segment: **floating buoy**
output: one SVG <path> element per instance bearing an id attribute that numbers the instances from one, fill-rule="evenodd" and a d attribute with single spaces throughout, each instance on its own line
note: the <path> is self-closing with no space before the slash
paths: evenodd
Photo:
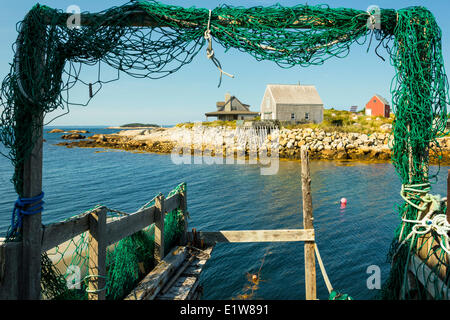
<path id="1" fill-rule="evenodd" d="M 347 203 L 347 199 L 345 198 L 341 198 L 340 202 L 341 206 L 341 208 L 345 208 Z"/>

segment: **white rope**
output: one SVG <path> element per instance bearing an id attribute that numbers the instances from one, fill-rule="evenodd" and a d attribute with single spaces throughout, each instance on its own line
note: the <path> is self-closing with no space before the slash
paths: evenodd
<path id="1" fill-rule="evenodd" d="M 221 87 L 220 86 L 222 79 L 222 74 L 224 74 L 234 79 L 234 75 L 228 73 L 222 70 L 220 62 L 217 59 L 214 55 L 214 51 L 212 48 L 212 40 L 210 27 L 211 25 L 211 16 L 212 12 L 213 11 L 209 10 L 209 17 L 208 21 L 207 28 L 204 34 L 204 38 L 208 41 L 208 46 L 206 50 L 206 52 L 207 58 L 211 60 L 215 65 L 218 69 L 220 73 L 220 78 L 218 87 Z"/>
<path id="2" fill-rule="evenodd" d="M 406 202 L 418 210 L 418 218 L 421 212 L 427 209 L 431 202 L 431 205 L 427 214 L 420 219 L 413 220 L 402 218 L 402 223 L 410 223 L 414 224 L 411 231 L 405 239 L 400 244 L 394 256 L 396 255 L 401 246 L 405 244 L 410 238 L 414 239 L 416 235 L 423 235 L 428 233 L 433 230 L 440 236 L 440 247 L 450 256 L 448 233 L 450 230 L 450 225 L 447 220 L 446 214 L 438 214 L 432 215 L 436 212 L 440 210 L 440 204 L 442 200 L 447 200 L 447 198 L 441 199 L 440 195 L 432 195 L 428 193 L 430 189 L 428 184 L 417 184 L 413 185 L 402 185 L 400 194 Z M 418 193 L 423 195 L 419 198 L 424 204 L 421 206 L 416 205 L 409 200 L 412 193 L 418 194 Z M 423 189 L 416 189 L 420 187 L 427 187 Z M 414 241 L 410 241 L 412 246 Z"/>
<path id="3" fill-rule="evenodd" d="M 328 290 L 328 291 L 330 295 L 333 290 L 333 288 L 330 281 L 328 277 L 319 252 L 318 247 L 316 243 L 314 243 L 314 247 L 316 254 L 317 259 L 319 263 L 319 266 L 325 282 L 326 286 Z"/>

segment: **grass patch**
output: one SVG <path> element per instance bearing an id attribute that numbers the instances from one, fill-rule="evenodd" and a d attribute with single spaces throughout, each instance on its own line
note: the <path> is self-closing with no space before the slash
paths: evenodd
<path id="1" fill-rule="evenodd" d="M 392 124 L 394 117 L 392 113 L 390 118 L 375 116 L 367 116 L 362 113 L 363 112 L 353 113 L 349 111 L 328 109 L 324 109 L 324 118 L 323 122 L 319 123 L 293 124 L 284 124 L 283 127 L 289 129 L 303 128 L 320 129 L 329 132 L 329 131 L 344 132 L 353 132 L 369 134 L 376 132 L 385 132 L 380 127 L 385 124 Z"/>
<path id="2" fill-rule="evenodd" d="M 317 130 L 321 129 L 328 132 L 352 132 L 370 134 L 376 132 L 385 132 L 380 127 L 385 124 L 392 124 L 394 117 L 393 113 L 389 118 L 374 116 L 366 116 L 363 112 L 353 113 L 349 111 L 329 109 L 324 109 L 324 120 L 320 123 L 312 123 L 294 124 L 287 122 L 280 122 L 282 128 L 291 129 L 301 128 L 299 129 L 309 128 Z M 236 120 L 230 121 L 225 121 L 215 120 L 217 121 L 201 122 L 201 125 L 209 127 L 227 127 L 236 128 Z M 184 126 L 187 128 L 192 128 L 196 123 L 186 122 L 188 123 L 181 123 L 176 125 L 176 127 L 180 127 Z"/>
<path id="3" fill-rule="evenodd" d="M 212 127 L 227 127 L 236 128 L 236 120 L 228 121 L 214 120 L 216 121 L 201 122 L 202 127 L 203 126 Z M 177 127 L 181 127 L 185 126 L 186 128 L 190 128 L 199 123 L 186 122 L 188 123 L 180 123 L 175 126 Z"/>

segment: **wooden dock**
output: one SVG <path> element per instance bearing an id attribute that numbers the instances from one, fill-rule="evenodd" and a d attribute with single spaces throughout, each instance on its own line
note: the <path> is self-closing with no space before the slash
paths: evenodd
<path id="1" fill-rule="evenodd" d="M 191 246 L 177 246 L 151 271 L 125 299 L 128 300 L 197 300 L 201 295 L 201 291 L 199 285 L 199 278 L 204 266 L 210 257 L 213 247 L 212 245 L 202 250 Z"/>
<path id="2" fill-rule="evenodd" d="M 104 300 L 106 284 L 106 257 L 108 249 L 119 241 L 153 224 L 155 228 L 155 244 L 154 257 L 157 264 L 133 290 L 125 299 L 130 300 L 174 300 L 197 299 L 201 296 L 201 288 L 199 284 L 199 278 L 203 269 L 211 255 L 213 247 L 219 242 L 232 243 L 259 242 L 285 242 L 300 241 L 305 242 L 305 273 L 306 299 L 316 299 L 315 240 L 313 224 L 308 151 L 302 149 L 302 176 L 303 210 L 305 229 L 197 231 L 195 228 L 188 232 L 187 192 L 183 189 L 167 198 L 162 195 L 156 197 L 153 205 L 133 213 L 125 213 L 115 217 L 108 217 L 106 207 L 100 207 L 65 221 L 42 226 L 39 230 L 39 255 L 86 233 L 89 240 L 88 252 L 89 300 Z M 26 285 L 21 276 L 25 269 L 21 258 L 24 254 L 22 242 L 7 242 L 0 245 L 0 299 L 22 299 Z M 184 231 L 178 245 L 165 256 L 164 221 L 166 213 L 180 209 L 184 217 Z M 38 277 L 40 283 L 40 272 L 32 275 L 32 279 Z"/>

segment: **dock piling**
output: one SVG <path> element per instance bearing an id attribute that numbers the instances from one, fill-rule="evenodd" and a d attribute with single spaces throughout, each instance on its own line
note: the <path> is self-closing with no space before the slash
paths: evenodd
<path id="1" fill-rule="evenodd" d="M 303 211 L 303 219 L 304 229 L 314 229 L 313 222 L 312 197 L 311 196 L 311 182 L 308 150 L 304 147 L 301 148 L 301 171 L 302 189 Z M 305 267 L 305 284 L 306 300 L 316 300 L 316 279 L 315 256 L 315 241 L 305 241 L 304 247 Z"/>

